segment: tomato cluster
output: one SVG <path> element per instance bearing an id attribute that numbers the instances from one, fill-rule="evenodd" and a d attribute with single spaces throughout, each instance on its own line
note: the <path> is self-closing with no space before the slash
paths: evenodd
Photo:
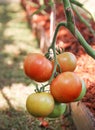
<path id="1" fill-rule="evenodd" d="M 43 82 L 48 81 L 51 77 L 53 75 L 52 81 L 50 83 L 50 87 L 49 92 L 39 92 L 33 93 L 30 95 L 28 97 L 26 101 L 26 107 L 29 113 L 34 116 L 37 117 L 44 117 L 55 118 L 61 116 L 66 110 L 66 103 L 68 103 L 78 101 L 82 99 L 86 92 L 86 86 L 84 80 L 80 79 L 80 78 L 74 71 L 77 65 L 77 61 L 75 56 L 73 53 L 69 52 L 64 52 L 56 56 L 57 65 L 56 69 L 57 75 L 53 74 L 54 67 L 55 63 L 53 58 L 51 61 L 44 56 L 44 55 L 37 53 L 32 53 L 27 55 L 24 62 L 24 70 L 26 75 L 31 79 L 36 81 L 37 82 Z"/>

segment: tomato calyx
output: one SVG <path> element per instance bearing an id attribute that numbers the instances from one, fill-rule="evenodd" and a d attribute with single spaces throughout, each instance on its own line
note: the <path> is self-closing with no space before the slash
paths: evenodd
<path id="1" fill-rule="evenodd" d="M 46 87 L 50 84 L 49 83 L 43 84 L 39 84 L 35 83 L 35 91 L 34 89 L 35 93 L 39 93 L 49 91 L 48 88 L 46 91 Z"/>
<path id="2" fill-rule="evenodd" d="M 44 55 L 47 59 L 51 61 L 53 57 L 52 56 L 52 52 L 50 50 L 46 53 L 44 54 L 46 55 Z"/>
<path id="3" fill-rule="evenodd" d="M 56 54 L 58 55 L 64 52 L 65 51 L 64 48 L 63 48 L 59 46 L 57 46 L 56 49 Z"/>

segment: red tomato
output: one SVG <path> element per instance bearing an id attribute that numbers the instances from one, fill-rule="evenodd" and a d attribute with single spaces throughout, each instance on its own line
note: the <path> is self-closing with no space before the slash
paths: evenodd
<path id="1" fill-rule="evenodd" d="M 36 81 L 39 82 L 43 82 L 49 80 L 50 76 L 51 77 L 53 69 L 52 63 L 44 56 L 42 54 L 36 53 L 30 53 L 30 55 L 29 53 L 25 59 L 24 64 L 24 70 L 27 76 L 31 78 L 31 79 Z"/>
<path id="2" fill-rule="evenodd" d="M 52 81 L 52 82 L 50 86 L 50 91 L 56 101 L 66 103 L 74 101 L 79 95 L 82 89 L 82 84 L 80 78 L 73 72 L 65 72 L 60 74 Z"/>
<path id="3" fill-rule="evenodd" d="M 49 125 L 48 121 L 43 120 L 40 125 L 40 126 L 44 127 L 48 127 Z"/>
<path id="4" fill-rule="evenodd" d="M 60 54 L 57 56 L 57 59 L 60 66 L 62 72 L 69 71 L 74 71 L 76 67 L 77 63 L 77 62 L 76 58 L 74 54 L 70 52 L 64 52 Z"/>
<path id="5" fill-rule="evenodd" d="M 49 115 L 53 110 L 54 108 L 54 101 L 53 97 L 50 93 L 42 92 L 40 93 L 33 93 L 29 95 L 26 101 L 26 107 L 28 112 L 32 115 L 36 117 L 45 117 Z"/>
<path id="6" fill-rule="evenodd" d="M 37 119 L 40 121 L 40 126 L 44 127 L 48 127 L 49 126 L 49 122 L 48 121 L 43 118 L 45 117 L 41 117 Z"/>

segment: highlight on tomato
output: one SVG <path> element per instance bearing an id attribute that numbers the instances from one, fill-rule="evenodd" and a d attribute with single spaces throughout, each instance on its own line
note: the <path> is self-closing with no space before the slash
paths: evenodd
<path id="1" fill-rule="evenodd" d="M 27 76 L 33 80 L 37 81 L 38 82 L 44 82 L 48 80 L 49 80 L 50 76 L 51 77 L 53 69 L 52 63 L 43 55 L 39 53 L 29 53 L 26 57 L 24 61 L 24 71 Z"/>
<path id="2" fill-rule="evenodd" d="M 60 103 L 55 101 L 54 109 L 53 110 L 48 116 L 50 118 L 57 118 L 64 114 L 66 110 L 66 104 L 64 103 Z"/>
<path id="3" fill-rule="evenodd" d="M 43 92 L 39 92 L 41 93 L 33 93 L 28 96 L 26 102 L 26 106 L 27 110 L 32 116 L 37 117 L 46 117 L 47 116 L 53 111 L 54 107 L 54 101 L 53 96 L 49 93 Z"/>
<path id="4" fill-rule="evenodd" d="M 57 54 L 57 59 L 60 66 L 62 72 L 71 71 L 71 72 L 74 71 L 77 65 L 77 60 L 74 54 L 70 52 L 64 52 L 62 53 L 58 55 Z"/>
<path id="5" fill-rule="evenodd" d="M 82 89 L 80 94 L 75 100 L 75 101 L 79 101 L 80 100 L 85 96 L 87 89 L 86 84 L 84 80 L 81 80 L 82 84 Z"/>
<path id="6" fill-rule="evenodd" d="M 54 79 L 53 79 L 50 85 L 50 91 L 54 98 L 57 102 L 66 103 L 72 102 L 79 96 L 82 89 L 82 84 L 80 78 L 73 72 L 64 72 L 60 74 Z"/>

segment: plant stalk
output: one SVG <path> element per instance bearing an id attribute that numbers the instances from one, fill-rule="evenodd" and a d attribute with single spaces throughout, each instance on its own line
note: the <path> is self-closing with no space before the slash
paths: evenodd
<path id="1" fill-rule="evenodd" d="M 75 33 L 75 23 L 74 16 L 72 10 L 71 4 L 69 0 L 63 0 L 64 9 L 67 23 L 68 28 L 74 35 Z"/>
<path id="2" fill-rule="evenodd" d="M 93 50 L 93 49 L 86 41 L 79 31 L 75 25 L 74 18 L 71 5 L 70 4 L 70 0 L 63 0 L 64 8 L 66 17 L 67 25 L 68 26 L 66 26 L 71 33 L 76 37 L 85 50 L 91 57 L 95 59 L 95 50 Z"/>
<path id="3" fill-rule="evenodd" d="M 62 26 L 66 26 L 68 25 L 64 22 L 60 22 L 57 26 L 55 30 L 54 34 L 51 45 L 48 50 L 48 52 L 51 48 L 52 49 L 54 57 L 54 67 L 52 75 L 50 79 L 49 78 L 49 83 L 51 83 L 51 82 L 54 77 L 56 70 L 56 68 L 58 64 L 56 57 L 56 50 L 55 46 L 57 34 L 59 30 L 60 27 Z"/>

